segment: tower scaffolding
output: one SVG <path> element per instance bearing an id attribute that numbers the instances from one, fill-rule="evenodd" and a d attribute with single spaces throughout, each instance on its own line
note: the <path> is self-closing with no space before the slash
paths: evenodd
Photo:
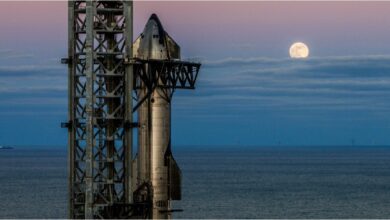
<path id="1" fill-rule="evenodd" d="M 132 56 L 132 15 L 133 7 L 131 1 L 103 1 L 90 0 L 86 1 L 68 1 L 68 11 L 69 57 L 62 62 L 68 63 L 69 71 L 68 85 L 69 89 L 69 106 L 68 115 L 69 121 L 63 125 L 69 128 L 69 218 L 117 218 L 126 217 L 132 204 L 131 169 L 132 147 L 132 92 L 125 92 L 133 90 L 133 67 L 128 61 Z"/>

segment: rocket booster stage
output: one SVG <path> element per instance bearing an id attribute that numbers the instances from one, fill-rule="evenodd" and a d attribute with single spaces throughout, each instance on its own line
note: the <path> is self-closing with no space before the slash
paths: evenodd
<path id="1" fill-rule="evenodd" d="M 172 155 L 171 148 L 171 99 L 173 90 L 165 87 L 167 82 L 164 82 L 156 76 L 151 76 L 155 72 L 152 72 L 153 64 L 146 64 L 144 70 L 152 78 L 157 78 L 156 86 L 152 91 L 149 86 L 142 82 L 137 90 L 137 94 L 139 101 L 143 97 L 147 97 L 139 107 L 138 114 L 139 127 L 138 138 L 138 153 L 133 163 L 133 172 L 136 177 L 133 177 L 133 184 L 135 191 L 135 199 L 141 201 L 149 201 L 151 205 L 149 215 L 150 218 L 164 219 L 170 217 L 171 209 L 170 200 L 181 200 L 181 172 Z M 157 16 L 153 14 L 148 21 L 143 31 L 133 45 L 133 55 L 135 59 L 147 60 L 176 61 L 180 60 L 180 47 L 176 43 L 164 30 Z"/>

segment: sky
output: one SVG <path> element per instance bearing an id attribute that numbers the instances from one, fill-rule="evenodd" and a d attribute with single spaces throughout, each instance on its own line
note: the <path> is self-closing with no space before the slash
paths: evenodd
<path id="1" fill-rule="evenodd" d="M 183 59 L 200 61 L 202 65 L 196 90 L 190 91 L 176 91 L 173 99 L 172 126 L 172 145 L 183 146 L 199 145 L 208 146 L 235 146 L 254 145 L 258 146 L 293 145 L 390 145 L 390 12 L 390 2 L 220 2 L 205 1 L 199 2 L 148 2 L 134 2 L 134 37 L 138 36 L 150 15 L 156 12 L 167 32 L 180 44 Z M 58 61 L 67 55 L 67 2 L 10 2 L 0 1 L 0 120 L 0 145 L 51 146 L 66 146 L 67 130 L 60 128 L 60 123 L 67 120 L 67 68 Z M 305 42 L 310 48 L 310 58 L 299 60 L 289 58 L 288 52 L 290 45 L 297 41 Z"/>

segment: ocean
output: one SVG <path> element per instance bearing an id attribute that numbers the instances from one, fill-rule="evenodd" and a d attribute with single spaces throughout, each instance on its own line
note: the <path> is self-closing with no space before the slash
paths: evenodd
<path id="1" fill-rule="evenodd" d="M 174 218 L 390 218 L 390 147 L 369 146 L 339 147 L 312 146 L 300 147 L 252 147 L 238 146 L 229 148 L 219 147 L 183 147 L 174 149 L 174 155 L 181 168 L 183 176 L 183 200 L 174 203 L 174 208 L 183 209 L 183 212 L 174 213 Z M 10 150 L 0 150 L 0 218 L 67 218 L 67 151 L 58 149 L 16 149 Z"/>

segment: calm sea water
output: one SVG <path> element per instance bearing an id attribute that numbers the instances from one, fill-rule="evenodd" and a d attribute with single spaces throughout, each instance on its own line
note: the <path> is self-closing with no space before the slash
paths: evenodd
<path id="1" fill-rule="evenodd" d="M 184 212 L 174 214 L 175 218 L 390 218 L 390 147 L 270 147 L 248 148 L 242 147 L 238 150 L 194 148 L 187 150 L 175 150 L 175 155 L 183 173 L 183 200 L 175 203 L 175 208 L 183 208 Z M 0 218 L 66 218 L 67 200 L 67 185 L 66 150 L 29 150 L 15 149 L 13 150 L 0 150 Z"/>

